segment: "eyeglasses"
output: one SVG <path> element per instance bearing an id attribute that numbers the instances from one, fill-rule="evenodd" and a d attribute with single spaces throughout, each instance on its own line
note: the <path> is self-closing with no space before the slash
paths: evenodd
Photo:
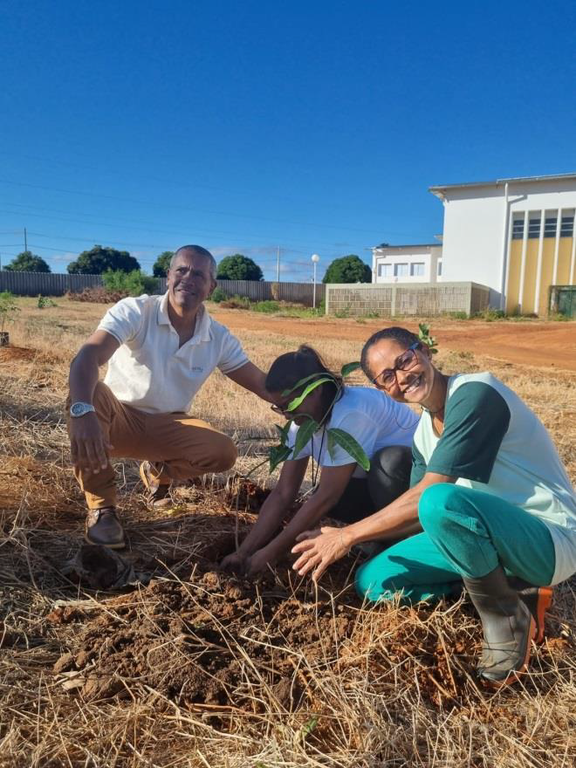
<path id="1" fill-rule="evenodd" d="M 275 405 L 271 405 L 270 407 L 272 411 L 276 414 L 281 415 L 286 417 L 290 417 L 293 413 L 287 409 L 284 409 L 280 407 Z"/>
<path id="2" fill-rule="evenodd" d="M 421 344 L 418 341 L 409 347 L 406 351 L 396 358 L 394 367 L 385 369 L 370 381 L 374 384 L 383 386 L 386 390 L 392 388 L 397 381 L 396 372 L 399 370 L 404 371 L 409 370 L 417 364 L 418 358 L 416 351 L 420 348 Z"/>

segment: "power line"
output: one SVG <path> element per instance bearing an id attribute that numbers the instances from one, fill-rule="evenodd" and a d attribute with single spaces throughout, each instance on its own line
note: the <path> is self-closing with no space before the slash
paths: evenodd
<path id="1" fill-rule="evenodd" d="M 266 217 L 215 210 L 194 208 L 187 206 L 163 203 L 159 204 L 151 201 L 134 199 L 85 191 L 71 190 L 21 182 L 4 179 L 0 179 L 0 183 L 5 184 L 44 190 L 68 194 L 93 197 L 150 206 L 169 208 L 213 215 L 221 215 L 244 219 L 252 219 L 274 223 L 281 223 L 294 226 L 311 226 L 321 228 L 366 234 L 375 230 L 360 229 L 352 227 L 324 224 L 316 222 L 296 221 L 285 220 Z"/>

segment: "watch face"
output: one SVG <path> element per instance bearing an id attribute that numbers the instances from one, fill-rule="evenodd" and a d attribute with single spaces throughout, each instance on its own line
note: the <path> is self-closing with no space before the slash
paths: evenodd
<path id="1" fill-rule="evenodd" d="M 86 404 L 82 403 L 74 403 L 70 409 L 73 416 L 80 416 L 87 412 L 91 410 Z"/>

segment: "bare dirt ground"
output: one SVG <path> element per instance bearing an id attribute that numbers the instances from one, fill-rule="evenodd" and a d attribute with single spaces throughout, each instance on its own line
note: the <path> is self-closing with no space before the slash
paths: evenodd
<path id="1" fill-rule="evenodd" d="M 530 673 L 518 685 L 496 693 L 478 685 L 473 672 L 481 636 L 478 621 L 467 601 L 459 598 L 434 607 L 362 606 L 351 582 L 358 559 L 351 555 L 331 569 L 318 588 L 295 577 L 286 561 L 255 583 L 221 573 L 217 564 L 249 527 L 273 480 L 262 467 L 249 485 L 221 476 L 175 491 L 171 514 L 146 511 L 134 462 L 116 463 L 121 509 L 130 544 L 122 556 L 129 567 L 131 585 L 111 589 L 110 566 L 102 552 L 81 548 L 83 502 L 70 471 L 63 415 L 68 361 L 106 308 L 57 301 L 58 307 L 40 310 L 27 301 L 11 334 L 15 346 L 0 352 L 0 766 L 100 767 L 329 768 L 377 768 L 384 766 L 495 768 L 571 767 L 576 763 L 576 599 L 571 581 L 558 588 L 544 645 L 534 650 Z M 547 350 L 575 328 L 575 324 L 457 322 L 431 324 L 440 344 L 438 362 L 446 372 L 490 369 L 529 402 L 551 432 L 572 479 L 576 481 L 576 378 L 572 360 L 555 370 L 541 362 L 522 365 L 488 344 L 490 331 L 513 344 L 515 334 L 551 332 Z M 380 321 L 274 319 L 242 311 L 224 310 L 216 317 L 237 332 L 251 358 L 265 369 L 277 355 L 304 341 L 315 344 L 335 368 L 358 357 L 360 346 Z M 264 459 L 276 421 L 267 406 L 215 373 L 199 395 L 193 411 L 235 436 L 241 454 L 236 470 L 246 473 Z M 475 337 L 477 327 L 487 333 L 481 353 L 472 351 L 463 334 Z"/>
<path id="2" fill-rule="evenodd" d="M 465 351 L 508 362 L 540 367 L 576 370 L 576 324 L 572 322 L 508 321 L 484 322 L 480 320 L 451 321 L 443 319 L 431 319 L 435 337 L 444 348 L 456 351 Z M 362 319 L 361 323 L 351 319 L 333 319 L 325 317 L 313 320 L 285 317 L 273 317 L 260 318 L 257 313 L 234 310 L 217 309 L 212 312 L 215 318 L 235 331 L 264 331 L 290 337 L 314 339 L 323 338 L 334 339 L 339 338 L 358 342 L 361 346 L 373 332 L 385 327 L 399 325 L 418 331 L 418 321 L 400 319 L 393 322 L 376 319 Z"/>

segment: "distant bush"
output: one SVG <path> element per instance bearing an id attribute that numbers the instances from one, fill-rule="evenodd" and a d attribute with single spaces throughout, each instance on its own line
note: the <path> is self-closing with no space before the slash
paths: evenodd
<path id="1" fill-rule="evenodd" d="M 69 300 L 78 302 L 99 303 L 115 303 L 121 299 L 126 298 L 127 294 L 121 291 L 110 291 L 100 285 L 92 288 L 86 288 L 79 292 L 68 292 L 66 296 Z"/>
<path id="2" fill-rule="evenodd" d="M 108 270 L 102 274 L 102 278 L 105 288 L 109 291 L 123 292 L 125 296 L 139 296 L 146 293 L 152 293 L 156 290 L 158 283 L 157 278 L 146 275 L 140 270 L 134 270 L 130 272 Z"/>
<path id="3" fill-rule="evenodd" d="M 265 300 L 254 303 L 251 308 L 255 311 L 265 313 L 277 313 L 280 309 L 280 305 L 278 301 L 269 300 Z"/>
<path id="4" fill-rule="evenodd" d="M 238 295 L 233 295 L 235 296 L 228 297 L 224 300 L 220 302 L 220 306 L 224 308 L 239 309 L 243 309 L 247 310 L 251 308 L 250 302 L 247 297 L 242 297 Z"/>
<path id="5" fill-rule="evenodd" d="M 488 308 L 484 310 L 473 315 L 474 319 L 480 319 L 489 322 L 501 320 L 506 318 L 506 313 L 502 310 L 497 310 L 492 308 Z"/>
<path id="6" fill-rule="evenodd" d="M 220 303 L 228 298 L 228 294 L 225 293 L 220 287 L 216 287 L 210 297 L 210 300 L 216 303 Z"/>

